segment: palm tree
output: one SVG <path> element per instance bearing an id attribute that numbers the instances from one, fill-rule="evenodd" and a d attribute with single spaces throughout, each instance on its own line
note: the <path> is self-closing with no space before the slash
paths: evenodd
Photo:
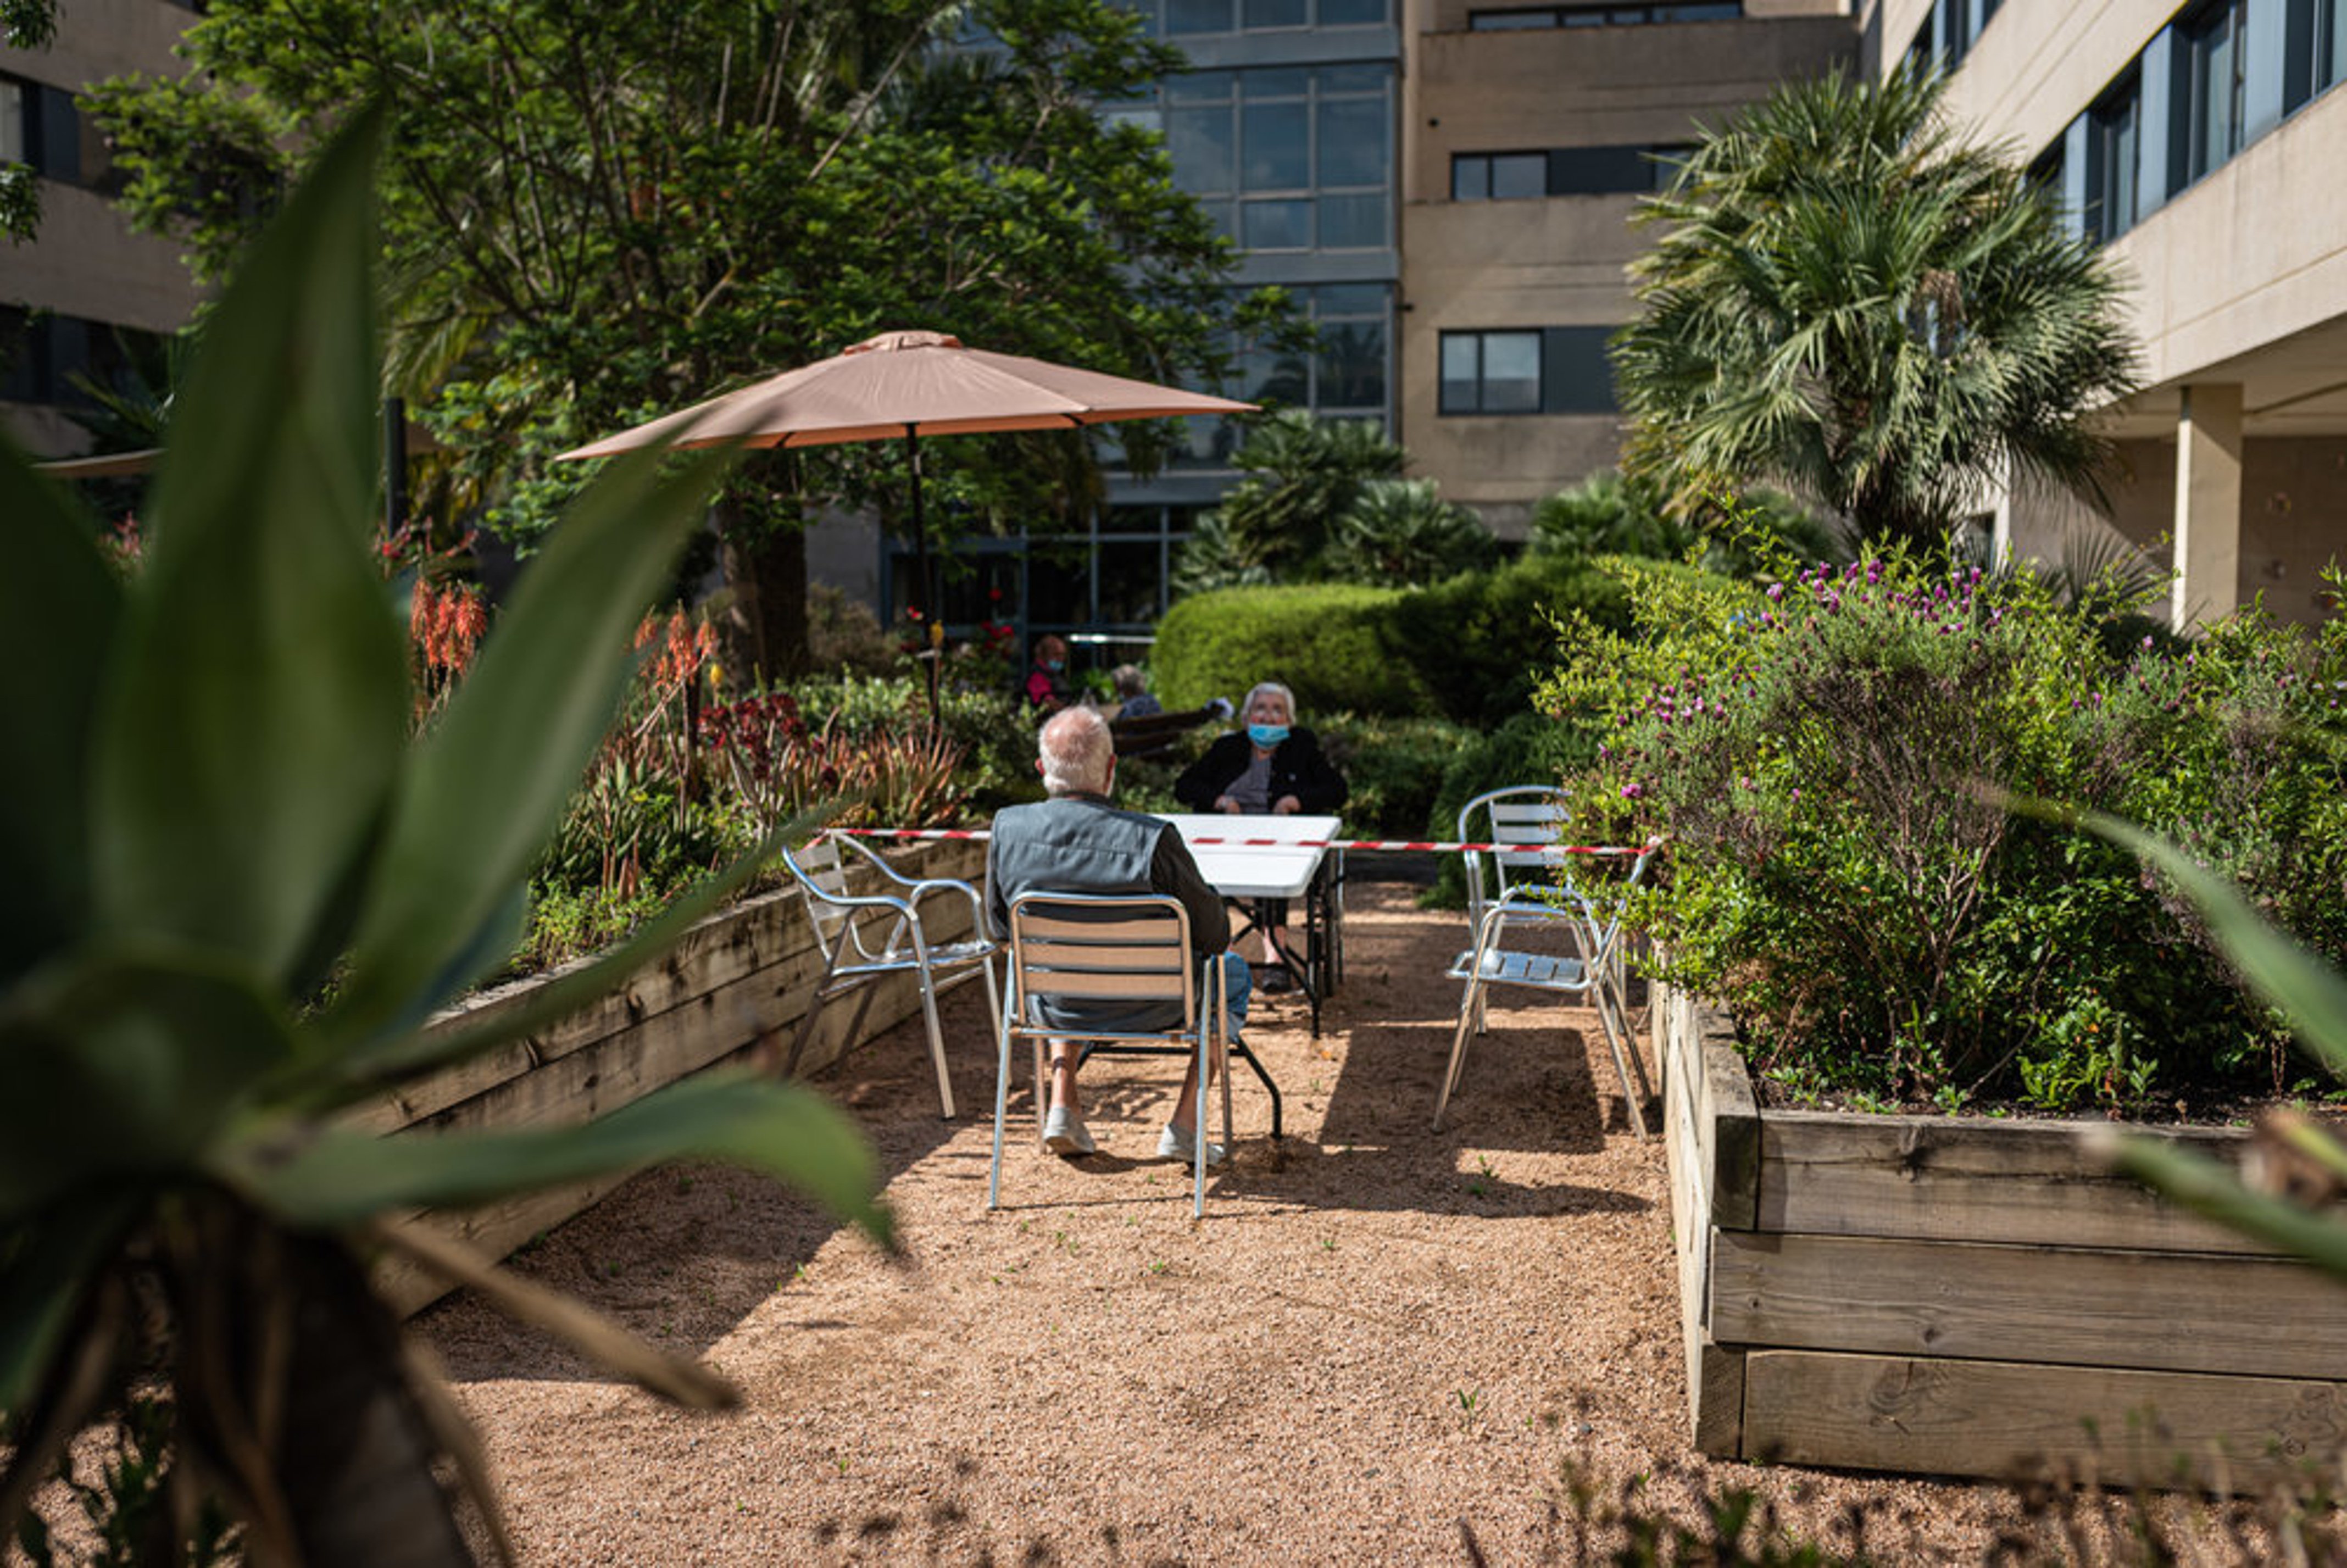
<path id="1" fill-rule="evenodd" d="M 1325 560 L 1332 579 L 1389 587 L 1420 587 L 1468 571 L 1490 567 L 1497 554 L 1496 540 L 1479 517 L 1467 507 L 1440 498 L 1434 480 L 1380 479 L 1369 481 L 1338 520 L 1336 538 Z"/>
<path id="2" fill-rule="evenodd" d="M 1671 228 L 1631 270 L 1645 313 L 1615 338 L 1616 380 L 1634 425 L 1623 466 L 1662 487 L 1676 510 L 1690 510 L 1718 487 L 1770 482 L 1846 516 L 1867 536 L 1934 541 L 2002 480 L 2048 482 L 2098 503 L 2108 444 L 2092 429 L 2089 412 L 2136 386 L 2136 348 L 2114 313 L 2121 285 L 2111 266 L 2090 243 L 2066 234 L 2055 204 L 2002 149 L 1973 144 L 1944 120 L 1940 77 L 1904 70 L 1878 87 L 1835 76 L 1782 88 L 1693 152 L 1669 190 L 1645 202 L 1638 221 Z"/>

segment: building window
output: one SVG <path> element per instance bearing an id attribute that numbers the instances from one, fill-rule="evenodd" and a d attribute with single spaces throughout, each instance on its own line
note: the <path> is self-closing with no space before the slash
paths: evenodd
<path id="1" fill-rule="evenodd" d="M 2141 154 L 2141 97 L 2139 78 L 2133 73 L 2089 109 L 2083 231 L 2089 237 L 2106 244 L 2127 231 L 2135 222 L 2138 208 L 2138 179 Z"/>
<path id="2" fill-rule="evenodd" d="M 1499 31 L 1684 23 L 1740 19 L 1744 14 L 1742 0 L 1666 0 L 1658 4 L 1622 5 L 1589 5 L 1470 11 L 1469 20 L 1471 31 Z"/>
<path id="3" fill-rule="evenodd" d="M 1452 200 L 1512 200 L 1551 196 L 1646 193 L 1668 188 L 1692 148 L 1682 143 L 1643 146 L 1579 147 L 1535 152 L 1453 154 Z"/>
<path id="4" fill-rule="evenodd" d="M 2249 0 L 2220 0 L 2178 24 L 2177 59 L 2181 78 L 2177 99 L 2182 110 L 2186 146 L 2182 182 L 2197 180 L 2225 163 L 2241 149 L 2245 119 L 2246 29 Z"/>
<path id="5" fill-rule="evenodd" d="M 2288 0 L 2284 17 L 2285 112 L 2292 112 L 2347 77 L 2347 0 Z"/>
<path id="6" fill-rule="evenodd" d="M 1221 231 L 1251 251 L 1378 251 L 1391 247 L 1391 68 L 1381 65 L 1190 73 L 1165 83 L 1162 121 L 1177 187 L 1197 198 Z"/>
<path id="7" fill-rule="evenodd" d="M 1439 413 L 1444 415 L 1608 414 L 1617 408 L 1607 344 L 1614 329 L 1608 326 L 1573 326 L 1530 330 L 1454 332 L 1440 333 Z"/>
<path id="8" fill-rule="evenodd" d="M 1152 33 L 1171 37 L 1305 30 L 1308 28 L 1385 25 L 1390 21 L 1390 0 L 1113 0 L 1118 7 L 1143 17 Z"/>
<path id="9" fill-rule="evenodd" d="M 1543 151 L 1492 154 L 1456 154 L 1452 159 L 1452 200 L 1460 201 L 1526 199 L 1547 195 L 1549 155 Z"/>

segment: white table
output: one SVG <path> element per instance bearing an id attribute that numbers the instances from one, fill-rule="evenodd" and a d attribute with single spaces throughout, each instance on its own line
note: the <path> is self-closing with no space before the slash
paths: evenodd
<path id="1" fill-rule="evenodd" d="M 1205 814 L 1166 814 L 1163 818 L 1174 825 L 1208 883 L 1225 897 L 1248 904 L 1268 899 L 1303 899 L 1305 906 L 1305 966 L 1296 976 L 1310 1004 L 1313 1037 L 1318 1036 L 1320 1003 L 1332 986 L 1335 936 L 1330 852 L 1325 845 L 1341 835 L 1341 820 L 1336 816 Z"/>

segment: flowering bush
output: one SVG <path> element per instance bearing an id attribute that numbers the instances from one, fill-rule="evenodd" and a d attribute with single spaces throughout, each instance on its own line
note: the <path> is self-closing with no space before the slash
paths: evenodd
<path id="1" fill-rule="evenodd" d="M 2280 1064 L 2280 1029 L 2235 986 L 2196 921 L 2109 844 L 2005 809 L 2008 794 L 2093 806 L 2181 837 L 2330 951 L 2347 950 L 2347 836 L 2334 682 L 2347 675 L 2336 629 L 2318 640 L 2251 611 L 2177 652 L 2146 642 L 2114 656 L 2102 633 L 2125 607 L 2105 593 L 2068 605 L 2036 576 L 1926 568 L 1896 554 L 1789 573 L 1760 586 L 1625 566 L 1639 630 L 1625 637 L 1579 628 L 1574 665 L 1551 684 L 1551 699 L 1608 721 L 1599 767 L 1582 781 L 1592 810 L 1669 835 L 1676 875 L 1642 917 L 1665 944 L 1674 978 L 1717 995 L 1736 1011 L 1758 1063 L 1795 1085 L 1903 1101 L 2022 1094 L 2053 1109 L 2096 1101 L 2133 1106 L 2184 1088 L 2250 1088 L 2260 1064 Z"/>
<path id="2" fill-rule="evenodd" d="M 893 725 L 853 736 L 837 712 L 819 730 L 809 728 L 795 697 L 777 692 L 709 710 L 702 717 L 701 741 L 721 762 L 737 796 L 762 828 L 787 819 L 822 799 L 846 794 L 858 798 L 838 820 L 841 825 L 923 825 L 948 821 L 959 804 L 962 790 L 957 775 L 964 751 L 916 704 L 907 704 Z"/>

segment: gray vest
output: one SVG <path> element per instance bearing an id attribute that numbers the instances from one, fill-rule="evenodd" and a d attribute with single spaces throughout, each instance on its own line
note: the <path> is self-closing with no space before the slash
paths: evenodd
<path id="1" fill-rule="evenodd" d="M 1153 867 L 1161 836 L 1174 830 L 1158 818 L 1121 809 L 1093 798 L 1063 797 L 1006 808 L 994 818 L 989 853 L 987 907 L 995 935 L 1007 939 L 1010 900 L 1030 891 L 1112 894 L 1175 893 L 1177 889 L 1153 886 Z M 1080 1006 L 1038 1002 L 1038 1021 L 1070 1028 L 1140 1031 L 1175 1028 L 1181 1021 L 1178 1007 L 1158 1004 Z"/>

